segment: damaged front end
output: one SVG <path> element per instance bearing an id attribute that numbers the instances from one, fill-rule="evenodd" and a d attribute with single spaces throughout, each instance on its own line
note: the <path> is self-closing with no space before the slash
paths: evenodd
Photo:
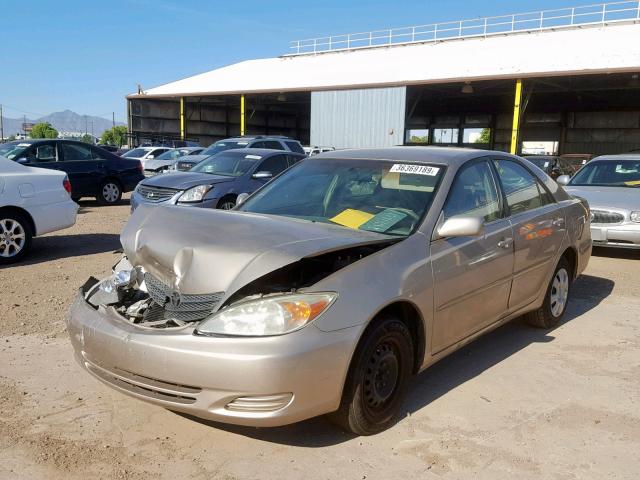
<path id="1" fill-rule="evenodd" d="M 228 295 L 223 292 L 203 294 L 187 294 L 181 292 L 141 266 L 133 266 L 125 256 L 113 268 L 113 274 L 102 281 L 89 280 L 83 288 L 84 299 L 95 308 L 113 309 L 123 320 L 142 328 L 158 329 L 196 327 L 196 333 L 204 335 L 275 335 L 292 332 L 314 319 L 335 301 L 337 294 L 329 292 L 309 293 L 304 290 L 332 274 L 394 243 L 393 240 L 341 249 L 304 258 L 261 276 Z"/>
<path id="2" fill-rule="evenodd" d="M 121 261 L 113 267 L 113 275 L 101 281 L 88 282 L 83 289 L 86 301 L 95 308 L 101 307 L 114 309 L 122 318 L 137 326 L 151 328 L 181 328 L 202 320 L 215 312 L 224 296 L 224 292 L 201 295 L 182 294 L 140 266 L 133 267 L 125 256 Z"/>

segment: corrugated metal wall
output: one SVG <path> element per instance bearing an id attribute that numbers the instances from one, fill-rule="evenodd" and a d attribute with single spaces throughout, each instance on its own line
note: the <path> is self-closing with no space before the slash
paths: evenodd
<path id="1" fill-rule="evenodd" d="M 311 92 L 311 118 L 310 133 L 311 145 L 330 146 L 337 148 L 378 147 L 390 146 L 403 144 L 404 136 L 406 96 L 406 87 Z"/>

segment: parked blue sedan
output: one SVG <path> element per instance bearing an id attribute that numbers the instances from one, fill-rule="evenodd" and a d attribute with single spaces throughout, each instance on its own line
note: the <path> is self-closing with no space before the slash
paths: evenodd
<path id="1" fill-rule="evenodd" d="M 178 172 L 155 176 L 145 180 L 138 185 L 131 198 L 132 212 L 140 203 L 155 204 L 169 204 L 224 209 L 231 209 L 235 206 L 238 195 L 242 193 L 251 193 L 292 165 L 306 156 L 302 154 L 265 149 L 248 148 L 244 149 L 228 150 L 212 156 L 196 165 L 189 172 Z"/>

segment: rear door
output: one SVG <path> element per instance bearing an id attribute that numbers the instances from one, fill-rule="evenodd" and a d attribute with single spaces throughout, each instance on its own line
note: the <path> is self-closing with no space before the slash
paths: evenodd
<path id="1" fill-rule="evenodd" d="M 545 288 L 555 266 L 555 261 L 566 231 L 564 213 L 544 186 L 524 165 L 512 159 L 498 158 L 494 162 L 504 193 L 514 234 L 514 275 L 509 304 L 510 310 L 515 310 L 532 302 L 537 296 L 541 289 Z"/>
<path id="2" fill-rule="evenodd" d="M 74 197 L 79 196 L 95 196 L 100 183 L 104 177 L 104 159 L 94 158 L 93 151 L 89 145 L 79 142 L 71 142 L 63 141 L 58 144 L 61 155 L 60 158 L 60 169 L 67 173 L 72 187 L 72 194 Z"/>
<path id="3" fill-rule="evenodd" d="M 507 311 L 513 271 L 513 236 L 511 224 L 507 218 L 495 175 L 489 160 L 482 159 L 468 164 L 457 173 L 441 215 L 443 221 L 454 216 L 483 216 L 485 232 L 483 236 L 471 237 L 439 238 L 431 242 L 431 254 L 434 283 L 434 318 L 431 345 L 433 353 L 441 351 L 503 317 Z"/>

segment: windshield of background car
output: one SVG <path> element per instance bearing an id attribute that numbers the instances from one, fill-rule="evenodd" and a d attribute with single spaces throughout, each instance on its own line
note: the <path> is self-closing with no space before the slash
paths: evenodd
<path id="1" fill-rule="evenodd" d="M 227 150 L 234 149 L 247 148 L 250 142 L 247 141 L 218 141 L 200 153 L 203 155 L 213 155 Z"/>
<path id="2" fill-rule="evenodd" d="M 155 157 L 158 160 L 173 160 L 189 154 L 191 153 L 191 151 L 182 149 L 173 149 L 165 152 Z"/>
<path id="3" fill-rule="evenodd" d="M 16 142 L 8 142 L 10 143 L 0 144 L 0 156 L 3 156 L 11 160 L 16 159 L 31 145 L 30 143 Z"/>
<path id="4" fill-rule="evenodd" d="M 440 166 L 389 161 L 371 160 L 329 159 L 316 160 L 301 161 L 268 184 L 240 206 L 238 210 L 255 213 L 287 216 L 317 222 L 332 223 L 348 228 L 371 231 L 390 235 L 407 236 L 415 230 L 428 210 L 444 172 L 444 168 Z"/>
<path id="5" fill-rule="evenodd" d="M 143 148 L 137 148 L 132 150 L 131 150 L 122 155 L 123 157 L 134 158 L 138 158 L 143 157 L 147 152 L 148 154 L 148 150 Z"/>
<path id="6" fill-rule="evenodd" d="M 548 158 L 540 158 L 526 157 L 526 159 L 544 171 L 546 171 L 548 167 L 552 164 L 552 160 Z"/>
<path id="7" fill-rule="evenodd" d="M 611 186 L 634 187 L 640 187 L 640 160 L 606 160 L 593 162 L 586 165 L 574 176 L 569 185 L 572 186 Z"/>
<path id="8" fill-rule="evenodd" d="M 195 172 L 219 175 L 238 177 L 245 173 L 258 161 L 262 159 L 261 155 L 241 154 L 231 152 L 227 153 L 224 152 L 204 160 L 190 169 L 191 172 Z"/>

